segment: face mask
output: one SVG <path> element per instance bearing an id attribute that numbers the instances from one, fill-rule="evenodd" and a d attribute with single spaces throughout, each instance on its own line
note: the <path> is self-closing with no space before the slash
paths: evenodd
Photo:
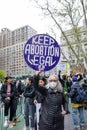
<path id="1" fill-rule="evenodd" d="M 53 89 L 57 86 L 57 82 L 53 82 L 55 81 L 49 83 L 49 88 Z"/>

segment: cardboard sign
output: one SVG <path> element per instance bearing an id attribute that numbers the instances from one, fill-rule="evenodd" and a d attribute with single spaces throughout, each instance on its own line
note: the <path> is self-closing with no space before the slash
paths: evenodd
<path id="1" fill-rule="evenodd" d="M 35 35 L 28 40 L 24 47 L 24 58 L 29 67 L 30 67 L 35 70 L 36 70 L 48 71 L 55 67 L 58 63 L 60 58 L 60 47 L 56 41 L 55 39 L 50 36 L 46 34 L 37 34 L 39 35 Z"/>
<path id="2" fill-rule="evenodd" d="M 81 74 L 85 73 L 85 69 L 84 65 L 79 65 L 77 66 L 73 66 L 72 70 L 73 72 L 73 74 L 81 73 L 79 74 L 83 73 Z"/>

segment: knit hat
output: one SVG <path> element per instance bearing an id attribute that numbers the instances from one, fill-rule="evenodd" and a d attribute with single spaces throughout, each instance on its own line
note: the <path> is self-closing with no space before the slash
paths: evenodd
<path id="1" fill-rule="evenodd" d="M 78 81 L 77 77 L 72 77 L 72 82 L 78 82 Z"/>

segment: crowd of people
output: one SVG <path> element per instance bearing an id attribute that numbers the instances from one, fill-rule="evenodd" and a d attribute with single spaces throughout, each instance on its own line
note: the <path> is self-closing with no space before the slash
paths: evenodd
<path id="1" fill-rule="evenodd" d="M 75 130 L 84 129 L 85 129 L 85 125 L 84 110 L 87 106 L 87 77 L 82 75 L 83 74 L 69 75 L 69 76 L 61 74 L 61 71 L 58 72 L 58 75 L 53 74 L 47 78 L 41 75 L 41 71 L 36 71 L 35 75 L 32 77 L 27 77 L 24 84 L 20 81 L 22 80 L 13 80 L 11 76 L 7 76 L 4 83 L 2 84 L 1 89 L 1 99 L 4 104 L 4 127 L 6 127 L 13 128 L 15 124 L 19 121 L 16 114 L 18 103 L 20 98 L 24 98 L 24 121 L 25 119 L 24 125 L 24 129 L 22 130 L 64 130 L 64 118 L 66 114 L 72 114 L 72 117 Z M 85 103 L 80 97 L 80 101 L 77 101 L 77 92 L 78 88 L 81 88 L 81 92 L 83 92 L 85 99 Z M 71 103 L 72 112 L 69 108 L 69 103 Z M 79 117 L 78 115 L 79 112 Z"/>

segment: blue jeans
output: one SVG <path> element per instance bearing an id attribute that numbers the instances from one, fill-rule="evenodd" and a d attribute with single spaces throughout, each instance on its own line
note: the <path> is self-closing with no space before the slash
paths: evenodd
<path id="1" fill-rule="evenodd" d="M 72 115 L 73 121 L 75 126 L 79 126 L 84 124 L 85 123 L 84 116 L 84 108 L 83 107 L 79 107 L 77 108 L 72 108 Z M 79 114 L 79 115 L 78 116 L 78 114 Z"/>
<path id="2" fill-rule="evenodd" d="M 25 102 L 24 108 L 25 120 L 25 124 L 28 128 L 29 124 L 29 115 L 31 118 L 30 117 L 31 122 L 31 127 L 34 127 L 34 118 L 35 110 L 35 106 L 34 105 L 30 105 L 29 102 Z"/>

